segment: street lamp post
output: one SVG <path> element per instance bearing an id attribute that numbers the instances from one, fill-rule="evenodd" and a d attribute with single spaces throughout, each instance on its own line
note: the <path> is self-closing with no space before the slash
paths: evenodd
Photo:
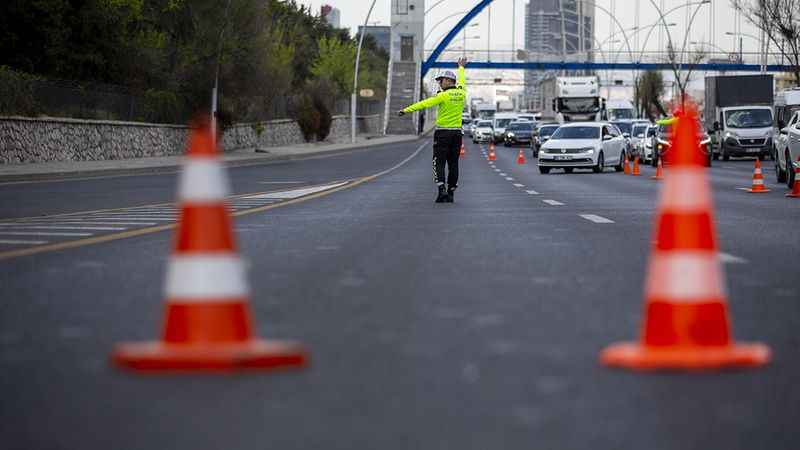
<path id="1" fill-rule="evenodd" d="M 217 55 L 215 74 L 214 85 L 212 89 L 211 112 L 211 130 L 213 143 L 216 143 L 217 137 L 217 123 L 218 101 L 218 94 L 219 78 L 223 41 L 225 29 L 226 29 L 231 5 L 231 0 L 228 0 L 226 6 L 223 23 L 220 32 Z"/>
<path id="2" fill-rule="evenodd" d="M 749 34 L 741 32 L 727 32 L 724 34 L 731 36 L 738 36 L 739 40 L 739 56 L 740 62 L 742 62 L 743 52 L 743 37 L 748 37 L 755 40 L 759 44 L 759 48 L 760 70 L 762 73 L 766 72 L 766 68 L 767 62 L 766 53 L 763 42 L 761 39 Z"/>
<path id="3" fill-rule="evenodd" d="M 359 71 L 360 55 L 364 37 L 367 31 L 367 25 L 372 11 L 377 0 L 373 0 L 366 16 L 358 44 L 356 56 L 354 73 L 353 90 L 351 96 L 351 142 L 355 144 L 356 138 L 356 125 L 357 103 L 358 73 Z"/>
<path id="4" fill-rule="evenodd" d="M 473 39 L 480 38 L 480 36 L 467 38 L 467 28 L 473 28 L 479 26 L 479 23 L 475 23 L 469 25 L 464 28 L 463 33 L 463 51 L 462 55 L 465 59 L 466 57 L 466 50 L 467 42 L 466 44 L 467 39 Z"/>

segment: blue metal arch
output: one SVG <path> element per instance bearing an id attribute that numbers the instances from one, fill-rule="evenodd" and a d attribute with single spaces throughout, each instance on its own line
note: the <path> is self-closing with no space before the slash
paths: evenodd
<path id="1" fill-rule="evenodd" d="M 477 5 L 464 16 L 442 40 L 437 46 L 428 58 L 422 65 L 421 70 L 421 77 L 424 77 L 427 73 L 434 65 L 437 59 L 461 30 L 487 6 L 494 0 L 481 0 Z"/>
<path id="2" fill-rule="evenodd" d="M 515 70 L 519 69 L 534 70 L 607 70 L 611 69 L 622 70 L 671 70 L 671 65 L 667 63 L 605 63 L 583 62 L 557 62 L 544 61 L 540 62 L 470 62 L 469 69 L 500 69 Z M 745 64 L 733 63 L 729 64 L 709 63 L 700 63 L 693 65 L 693 70 L 704 71 L 736 71 L 759 72 L 761 67 L 757 64 Z M 767 65 L 766 72 L 789 72 L 795 70 L 795 66 L 787 65 Z M 431 61 L 429 68 L 454 68 L 458 66 L 455 62 L 445 62 Z"/>

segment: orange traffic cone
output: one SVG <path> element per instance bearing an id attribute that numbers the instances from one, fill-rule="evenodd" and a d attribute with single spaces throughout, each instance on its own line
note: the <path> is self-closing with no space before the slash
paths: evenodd
<path id="1" fill-rule="evenodd" d="M 765 188 L 763 176 L 760 161 L 757 157 L 755 161 L 754 171 L 751 188 L 743 190 L 753 193 L 763 193 L 770 192 L 770 189 Z"/>
<path id="2" fill-rule="evenodd" d="M 632 175 L 635 176 L 640 176 L 639 159 L 638 155 L 634 157 L 633 170 Z"/>
<path id="3" fill-rule="evenodd" d="M 657 165 L 656 172 L 655 176 L 652 176 L 651 179 L 655 180 L 659 180 L 663 179 L 663 172 L 662 161 L 660 157 L 657 162 Z"/>
<path id="4" fill-rule="evenodd" d="M 795 176 L 794 179 L 792 192 L 786 194 L 786 197 L 800 197 L 800 155 L 794 168 L 794 172 Z M 787 162 L 791 162 L 788 159 Z M 788 167 L 787 170 L 788 172 Z"/>
<path id="5" fill-rule="evenodd" d="M 488 158 L 489 161 L 496 161 L 496 154 L 493 146 L 491 147 L 490 148 Z"/>
<path id="6" fill-rule="evenodd" d="M 627 152 L 625 155 L 624 162 L 624 173 L 625 175 L 629 175 L 631 172 L 628 155 L 627 156 Z"/>
<path id="7" fill-rule="evenodd" d="M 770 360 L 770 350 L 762 344 L 746 344 L 733 342 L 724 286 L 724 277 L 719 260 L 714 224 L 711 192 L 704 165 L 697 148 L 697 118 L 693 107 L 688 107 L 686 115 L 681 115 L 674 134 L 672 167 L 661 190 L 655 232 L 656 242 L 651 254 L 645 292 L 646 302 L 644 326 L 639 341 L 613 344 L 602 351 L 600 361 L 605 365 L 633 369 L 679 369 L 698 370 L 731 367 L 753 367 L 765 364 Z"/>
<path id="8" fill-rule="evenodd" d="M 460 158 L 464 158 L 466 154 L 465 149 L 464 143 L 462 142 L 460 150 L 460 154 L 459 155 Z"/>
<path id="9" fill-rule="evenodd" d="M 201 370 L 224 371 L 240 369 L 267 369 L 306 366 L 308 353 L 297 343 L 259 340 L 254 335 L 254 326 L 248 306 L 249 291 L 244 266 L 237 253 L 226 201 L 228 184 L 224 169 L 218 160 L 216 146 L 207 123 L 192 133 L 179 185 L 181 212 L 174 249 L 167 269 L 165 321 L 161 339 L 157 341 L 122 343 L 115 346 L 111 359 L 117 366 L 138 371 L 178 371 Z"/>
<path id="10" fill-rule="evenodd" d="M 522 165 L 524 165 L 526 162 L 523 150 L 521 149 L 520 148 L 517 158 L 517 164 Z"/>

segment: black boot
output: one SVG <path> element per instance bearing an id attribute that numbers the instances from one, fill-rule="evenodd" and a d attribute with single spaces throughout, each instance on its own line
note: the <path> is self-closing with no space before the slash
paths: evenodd
<path id="1" fill-rule="evenodd" d="M 435 201 L 437 203 L 444 203 L 447 199 L 448 198 L 447 191 L 444 185 L 439 185 L 438 188 L 438 193 L 437 197 Z"/>
<path id="2" fill-rule="evenodd" d="M 449 189 L 448 187 L 447 196 L 445 202 L 448 203 L 453 203 L 454 201 L 454 193 L 456 188 L 454 187 L 450 187 Z"/>

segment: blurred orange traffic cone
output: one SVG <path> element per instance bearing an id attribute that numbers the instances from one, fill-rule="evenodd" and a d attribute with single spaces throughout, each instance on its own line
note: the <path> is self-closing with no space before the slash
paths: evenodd
<path id="1" fill-rule="evenodd" d="M 792 192 L 785 195 L 788 197 L 800 197 L 800 155 L 794 168 L 794 179 Z M 787 164 L 788 167 L 787 170 L 791 168 L 791 165 Z M 787 162 L 790 163 L 791 161 L 787 159 Z"/>
<path id="2" fill-rule="evenodd" d="M 697 151 L 697 121 L 694 106 L 689 106 L 674 129 L 672 166 L 661 189 L 655 232 L 656 241 L 651 254 L 645 290 L 646 303 L 644 324 L 639 341 L 613 344 L 602 351 L 600 361 L 605 365 L 634 369 L 680 369 L 697 370 L 730 367 L 753 367 L 765 364 L 770 360 L 770 350 L 762 344 L 744 344 L 733 341 L 724 285 L 724 277 L 718 257 L 718 250 L 714 226 L 711 192 L 702 158 Z"/>
<path id="3" fill-rule="evenodd" d="M 752 186 L 748 189 L 743 189 L 748 192 L 755 193 L 763 193 L 770 192 L 770 189 L 765 188 L 761 165 L 760 160 L 756 157 L 753 176 L 752 181 Z"/>
<path id="4" fill-rule="evenodd" d="M 488 158 L 489 161 L 496 161 L 496 154 L 493 146 L 491 147 L 490 148 Z"/>
<path id="5" fill-rule="evenodd" d="M 624 173 L 625 175 L 629 175 L 631 172 L 629 161 L 627 153 L 625 154 L 624 163 Z"/>
<path id="6" fill-rule="evenodd" d="M 653 175 L 650 179 L 659 180 L 663 179 L 663 172 L 662 161 L 659 157 L 657 164 L 656 173 L 654 177 Z"/>
<path id="7" fill-rule="evenodd" d="M 517 158 L 517 164 L 522 165 L 526 163 L 526 162 L 523 150 L 521 149 L 520 148 Z"/>
<path id="8" fill-rule="evenodd" d="M 112 355 L 113 362 L 120 367 L 140 371 L 163 371 L 263 369 L 306 366 L 308 354 L 298 343 L 267 341 L 256 338 L 248 304 L 249 290 L 244 266 L 237 253 L 226 201 L 228 183 L 224 169 L 218 160 L 216 147 L 208 124 L 204 122 L 198 130 L 193 131 L 179 184 L 181 211 L 174 250 L 168 265 L 165 293 L 166 297 L 165 321 L 161 339 L 157 341 L 122 343 L 115 346 Z"/>
<path id="9" fill-rule="evenodd" d="M 463 141 L 461 145 L 459 157 L 462 158 L 466 157 L 465 156 L 465 147 Z"/>
<path id="10" fill-rule="evenodd" d="M 633 170 L 632 175 L 635 176 L 640 176 L 639 159 L 638 155 L 634 157 Z"/>

